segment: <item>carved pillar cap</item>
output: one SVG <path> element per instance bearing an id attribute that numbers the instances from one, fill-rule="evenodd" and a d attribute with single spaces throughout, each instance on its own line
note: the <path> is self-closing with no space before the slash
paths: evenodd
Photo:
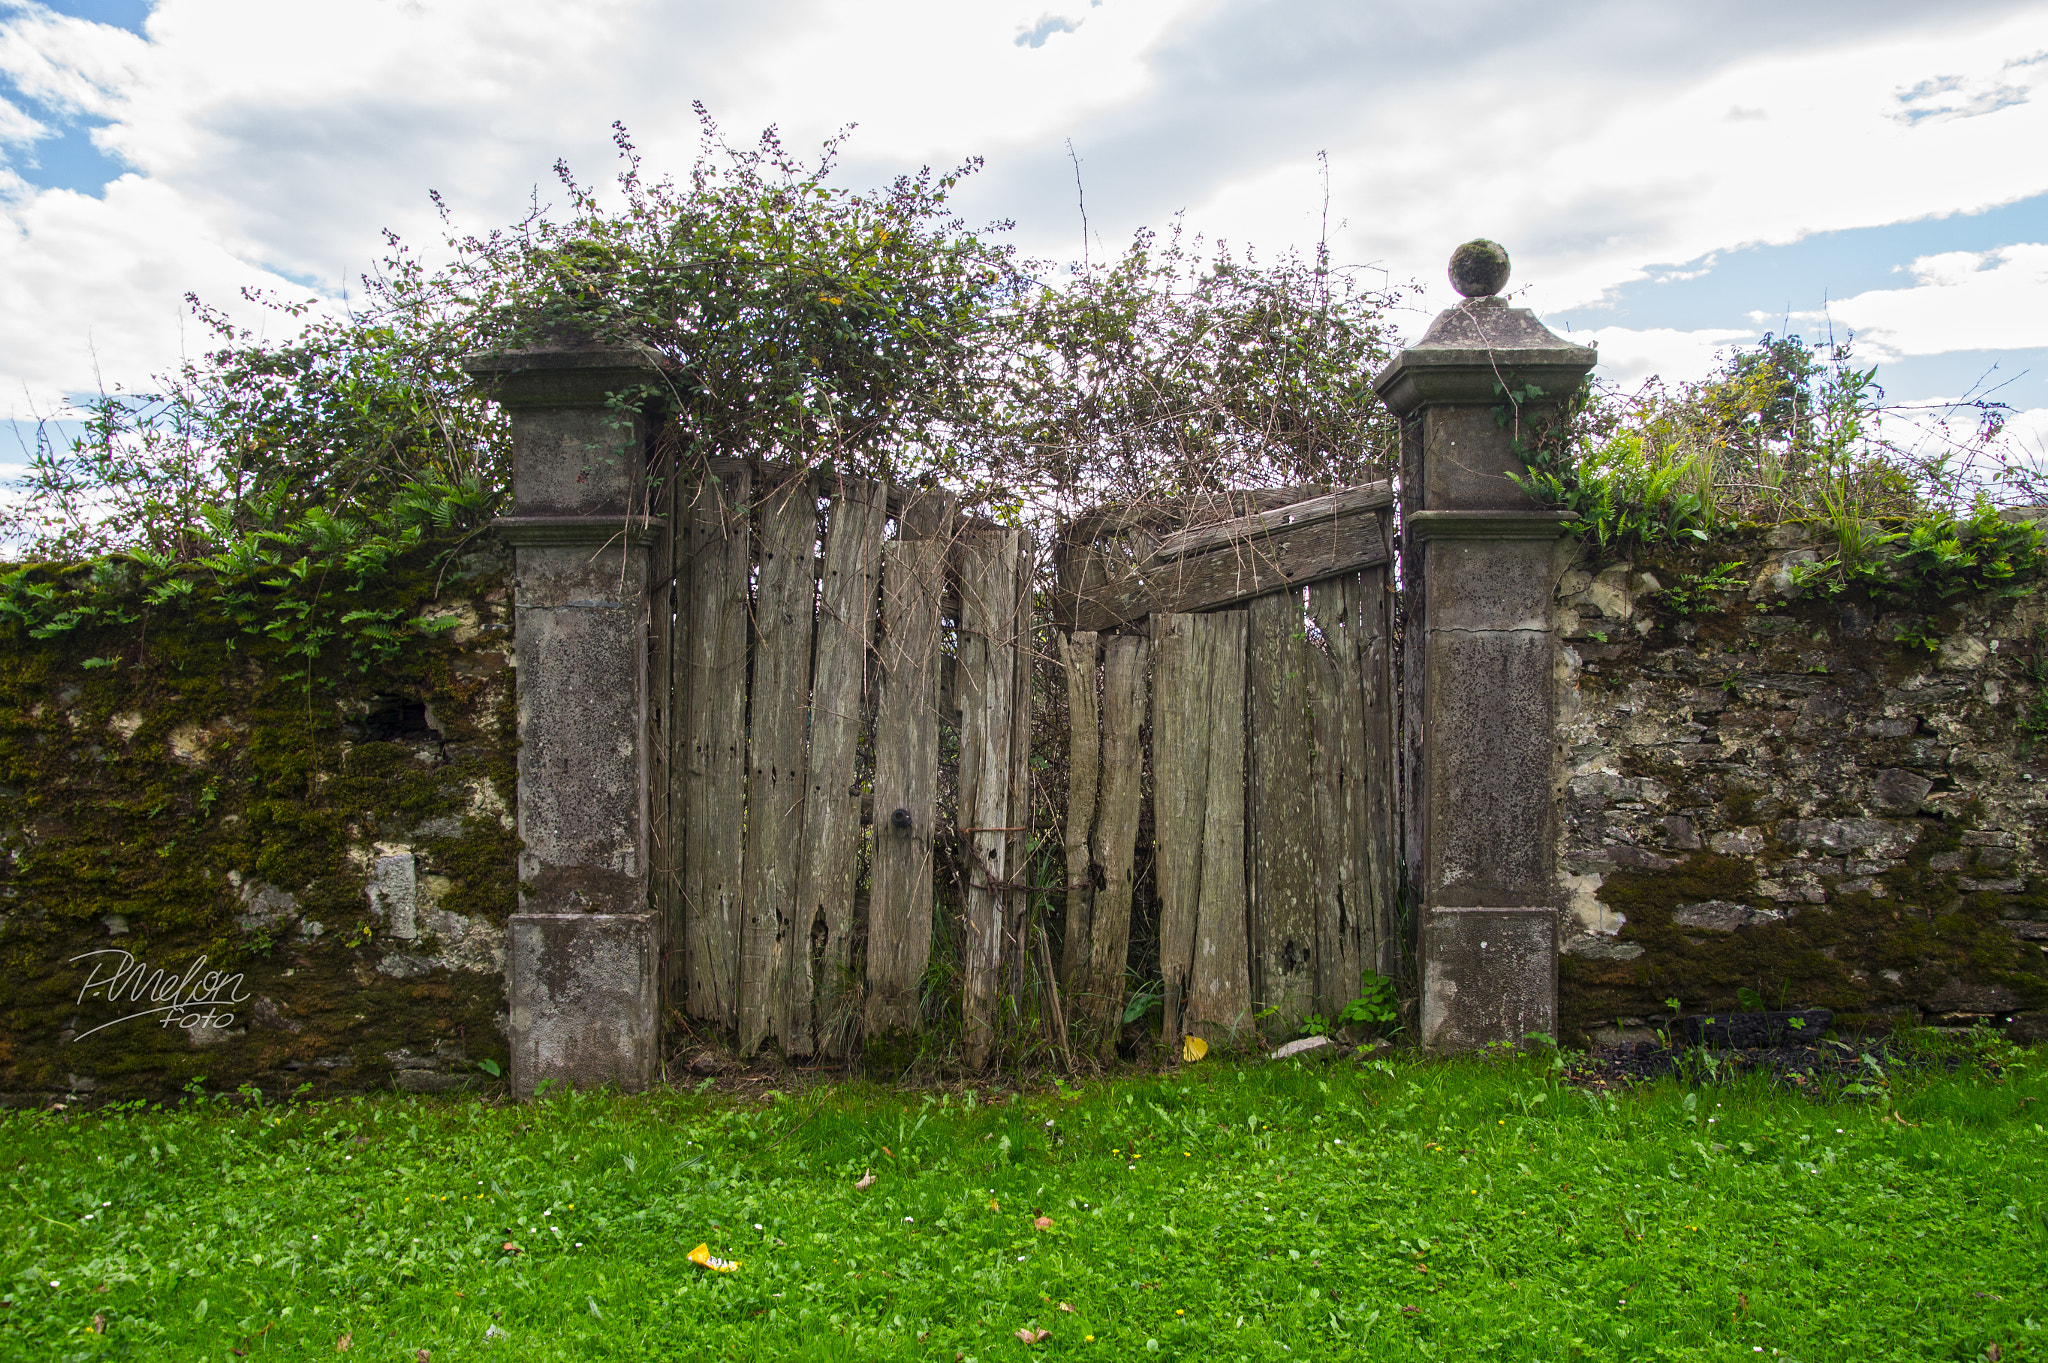
<path id="1" fill-rule="evenodd" d="M 479 353 L 463 357 L 462 367 L 496 402 L 509 409 L 605 407 L 613 394 L 646 385 L 666 389 L 664 378 L 669 368 L 658 353 L 645 347 L 584 344 Z"/>
<path id="2" fill-rule="evenodd" d="M 1397 417 L 1404 418 L 1425 405 L 1493 405 L 1501 399 L 1497 387 L 1536 385 L 1547 393 L 1563 394 L 1574 390 L 1598 361 L 1597 350 L 1556 337 L 1529 309 L 1513 308 L 1497 295 L 1466 299 L 1441 313 L 1418 342 L 1394 358 L 1374 379 L 1374 388 Z"/>

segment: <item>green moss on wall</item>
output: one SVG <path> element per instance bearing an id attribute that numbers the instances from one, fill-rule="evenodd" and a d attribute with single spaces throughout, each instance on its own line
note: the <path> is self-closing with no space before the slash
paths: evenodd
<path id="1" fill-rule="evenodd" d="M 131 621 L 34 639 L 14 624 L 0 630 L 0 1090 L 19 1099 L 88 1090 L 96 1097 L 162 1097 L 202 1074 L 208 1087 L 364 1087 L 390 1083 L 395 1065 L 440 1052 L 442 1070 L 503 1054 L 501 977 L 491 969 L 449 968 L 448 941 L 398 939 L 365 892 L 378 844 L 409 848 L 432 920 L 468 935 L 472 966 L 516 906 L 516 846 L 510 823 L 515 777 L 509 593 L 500 559 L 486 555 L 447 575 L 424 553 L 351 596 L 350 608 L 408 617 L 459 614 L 460 628 L 409 635 L 366 671 L 344 635 L 305 658 L 217 613 L 134 607 Z M 178 975 L 197 957 L 245 978 L 230 1027 L 190 1030 L 148 1016 L 84 1035 L 121 1012 L 100 997 L 78 998 L 94 962 L 117 950 Z"/>

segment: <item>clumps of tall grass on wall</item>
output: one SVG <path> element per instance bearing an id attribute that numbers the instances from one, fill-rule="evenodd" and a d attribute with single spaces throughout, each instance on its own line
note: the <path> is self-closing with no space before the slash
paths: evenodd
<path id="1" fill-rule="evenodd" d="M 1836 590 L 1856 582 L 1947 595 L 1967 589 L 2000 591 L 2032 573 L 2041 535 L 2000 511 L 2048 501 L 2048 482 L 2004 432 L 2008 407 L 1983 395 L 1935 406 L 1888 403 L 1874 365 L 1858 364 L 1848 343 L 1766 335 L 1758 345 L 1731 350 L 1705 380 L 1678 386 L 1653 379 L 1632 392 L 1591 387 L 1568 404 L 1549 427 L 1534 426 L 1521 451 L 1527 468 L 1517 482 L 1544 503 L 1574 513 L 1574 531 L 1603 550 L 1665 542 L 1704 542 L 1741 527 L 1800 525 L 1834 552 L 1799 567 L 1800 585 Z M 1519 413 L 1528 393 L 1502 389 L 1503 417 Z"/>

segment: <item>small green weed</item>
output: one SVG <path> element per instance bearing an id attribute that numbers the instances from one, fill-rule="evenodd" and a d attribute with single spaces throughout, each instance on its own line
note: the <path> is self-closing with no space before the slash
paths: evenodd
<path id="1" fill-rule="evenodd" d="M 1340 1023 L 1361 1024 L 1384 1030 L 1394 1027 L 1398 1020 L 1397 1002 L 1392 979 L 1366 968 L 1361 977 L 1361 992 L 1337 1015 Z"/>

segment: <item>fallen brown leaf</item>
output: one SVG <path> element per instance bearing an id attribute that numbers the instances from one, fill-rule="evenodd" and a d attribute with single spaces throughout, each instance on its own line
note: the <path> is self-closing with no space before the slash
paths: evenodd
<path id="1" fill-rule="evenodd" d="M 857 1190 L 863 1191 L 872 1186 L 876 1180 L 871 1170 L 864 1172 L 864 1176 L 855 1182 L 853 1186 Z"/>
<path id="2" fill-rule="evenodd" d="M 1054 1224 L 1053 1219 L 1041 1215 L 1034 1219 L 1033 1226 L 1039 1230 L 1047 1230 L 1052 1228 Z"/>
<path id="3" fill-rule="evenodd" d="M 889 1147 L 885 1145 L 881 1147 L 883 1153 L 893 1160 L 895 1157 Z"/>
<path id="4" fill-rule="evenodd" d="M 337 1339 L 335 1346 L 336 1352 L 345 1352 L 351 1350 L 353 1341 L 351 1333 L 345 1333 Z"/>
<path id="5" fill-rule="evenodd" d="M 1016 1337 L 1026 1345 L 1036 1344 L 1048 1338 L 1051 1333 L 1047 1330 L 1025 1327 L 1016 1331 Z"/>
<path id="6" fill-rule="evenodd" d="M 106 1320 L 102 1313 L 95 1313 L 90 1326 L 91 1331 L 96 1334 L 105 1334 Z"/>
<path id="7" fill-rule="evenodd" d="M 416 1363 L 429 1363 L 431 1357 L 429 1349 L 421 1348 L 416 1351 Z"/>
<path id="8" fill-rule="evenodd" d="M 1071 1314 L 1076 1313 L 1076 1309 L 1070 1303 L 1062 1302 L 1058 1304 L 1058 1310 Z"/>
<path id="9" fill-rule="evenodd" d="M 518 1243 L 507 1240 L 502 1247 L 503 1252 L 512 1253 L 524 1253 Z"/>

